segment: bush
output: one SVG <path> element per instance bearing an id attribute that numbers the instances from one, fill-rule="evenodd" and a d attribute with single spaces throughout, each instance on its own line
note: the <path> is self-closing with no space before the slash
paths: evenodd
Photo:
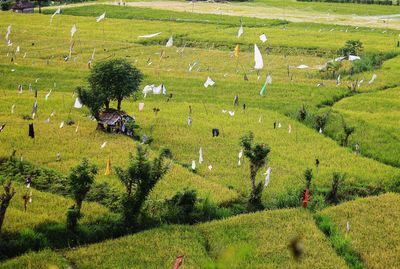
<path id="1" fill-rule="evenodd" d="M 0 6 L 2 11 L 6 11 L 10 10 L 10 9 L 13 4 L 13 2 L 9 1 L 1 1 Z"/>

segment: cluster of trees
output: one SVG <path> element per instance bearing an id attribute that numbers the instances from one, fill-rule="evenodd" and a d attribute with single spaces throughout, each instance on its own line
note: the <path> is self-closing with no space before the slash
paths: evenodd
<path id="1" fill-rule="evenodd" d="M 143 205 L 151 191 L 159 180 L 165 175 L 169 168 L 172 161 L 172 155 L 171 151 L 167 149 L 163 149 L 155 159 L 149 160 L 146 149 L 141 145 L 137 145 L 137 153 L 134 157 L 130 154 L 129 159 L 129 163 L 126 169 L 116 167 L 117 175 L 126 188 L 126 190 L 121 200 L 121 205 L 123 216 L 123 223 L 126 228 L 132 230 L 136 228 L 139 220 Z M 97 173 L 97 167 L 89 162 L 86 158 L 82 162 L 72 169 L 68 179 L 69 191 L 75 203 L 67 209 L 67 221 L 66 226 L 69 231 L 74 232 L 77 230 L 79 220 L 83 215 L 81 211 L 82 205 L 95 180 Z M 7 181 L 3 186 L 4 190 L 0 197 L 0 232 L 9 205 L 16 192 L 12 186 L 12 181 Z"/>
<path id="2" fill-rule="evenodd" d="M 146 149 L 139 144 L 137 147 L 137 153 L 134 157 L 130 154 L 128 167 L 124 169 L 120 167 L 116 167 L 116 174 L 125 187 L 126 191 L 122 198 L 121 205 L 123 213 L 123 220 L 124 224 L 127 229 L 134 229 L 137 225 L 143 205 L 151 191 L 159 180 L 165 175 L 169 168 L 171 162 L 172 154 L 169 149 L 163 149 L 158 156 L 151 161 L 148 158 Z M 82 217 L 81 208 L 82 204 L 94 181 L 97 173 L 97 169 L 95 165 L 91 165 L 85 158 L 81 164 L 72 169 L 69 179 L 70 188 L 75 202 L 73 206 L 68 209 L 67 214 L 67 228 L 72 231 L 76 230 L 78 220 Z M 165 161 L 169 158 L 169 162 Z"/>

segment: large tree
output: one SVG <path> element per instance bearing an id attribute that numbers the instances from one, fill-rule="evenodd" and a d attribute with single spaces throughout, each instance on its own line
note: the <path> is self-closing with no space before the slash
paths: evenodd
<path id="1" fill-rule="evenodd" d="M 76 90 L 82 103 L 88 107 L 95 118 L 97 118 L 102 108 L 109 109 L 111 101 L 117 101 L 117 109 L 120 110 L 123 99 L 133 95 L 134 93 L 138 91 L 140 83 L 143 79 L 143 75 L 140 70 L 139 70 L 124 59 L 112 59 L 114 60 L 103 61 L 94 65 L 88 78 L 89 86 L 89 90 L 82 87 L 77 87 Z"/>

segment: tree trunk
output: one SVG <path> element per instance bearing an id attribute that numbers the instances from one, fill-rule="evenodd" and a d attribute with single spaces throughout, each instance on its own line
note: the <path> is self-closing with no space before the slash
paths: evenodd
<path id="1" fill-rule="evenodd" d="M 255 181 L 257 172 L 255 166 L 251 164 L 250 167 L 250 176 L 251 186 L 252 194 L 251 194 L 253 197 L 256 191 L 256 186 Z"/>
<path id="2" fill-rule="evenodd" d="M 121 109 L 121 107 L 122 99 L 118 99 L 117 102 L 118 102 L 117 106 L 117 110 L 120 111 Z"/>
<path id="3" fill-rule="evenodd" d="M 41 13 L 41 0 L 38 1 L 39 13 Z"/>
<path id="4" fill-rule="evenodd" d="M 105 103 L 105 106 L 108 111 L 109 107 L 110 102 L 108 99 Z"/>
<path id="5" fill-rule="evenodd" d="M 15 190 L 13 189 L 11 189 L 11 182 L 8 183 L 8 184 L 4 186 L 4 192 L 0 197 L 0 231 L 1 233 L 2 224 L 3 224 L 7 208 L 8 208 L 10 201 L 13 197 L 15 194 Z"/>

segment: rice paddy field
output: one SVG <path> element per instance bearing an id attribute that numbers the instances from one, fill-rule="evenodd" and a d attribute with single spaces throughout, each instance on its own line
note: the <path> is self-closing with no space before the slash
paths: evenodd
<path id="1" fill-rule="evenodd" d="M 167 174 L 155 186 L 146 203 L 154 211 L 178 192 L 194 188 L 199 198 L 236 213 L 218 220 L 203 221 L 194 225 L 152 224 L 132 234 L 102 235 L 96 239 L 72 240 L 63 232 L 67 209 L 74 203 L 69 195 L 26 187 L 16 179 L 24 176 L 22 169 L 16 174 L 0 170 L 0 181 L 13 180 L 16 193 L 8 209 L 1 232 L 10 238 L 36 233 L 45 237 L 42 244 L 6 257 L 1 253 L 0 268 L 173 268 L 176 256 L 184 255 L 183 268 L 399 268 L 400 232 L 396 225 L 399 219 L 400 163 L 400 47 L 400 32 L 395 20 L 381 25 L 375 24 L 360 28 L 358 18 L 399 14 L 399 6 L 387 6 L 265 0 L 243 3 L 198 3 L 174 2 L 128 2 L 125 6 L 106 2 L 94 2 L 61 7 L 62 12 L 51 19 L 55 7 L 45 8 L 42 14 L 18 14 L 0 11 L 0 35 L 5 35 L 10 24 L 9 45 L 4 38 L 0 43 L 0 126 L 6 124 L 0 135 L 0 164 L 14 152 L 17 159 L 66 177 L 84 157 L 99 168 L 94 184 L 106 184 L 116 193 L 123 193 L 125 188 L 116 175 L 115 168 L 127 166 L 129 153 L 134 154 L 139 141 L 123 135 L 98 131 L 87 107 L 74 108 L 76 86 L 88 86 L 89 60 L 94 57 L 92 64 L 121 57 L 144 72 L 139 93 L 122 101 L 122 110 L 133 116 L 140 127 L 137 134 L 149 136 L 153 141 L 148 147 L 151 159 L 164 147 L 173 152 L 173 162 Z M 239 166 L 240 138 L 249 131 L 253 131 L 256 142 L 267 144 L 272 150 L 256 181 L 261 182 L 268 167 L 272 168 L 270 183 L 262 193 L 263 211 L 252 213 L 232 210 L 250 196 L 250 162 L 243 157 Z M 363 45 L 361 58 L 371 55 L 391 55 L 378 65 L 360 72 L 342 72 L 340 84 L 336 76 L 329 77 L 322 71 L 325 64 L 341 55 L 339 51 L 348 40 L 360 40 Z M 83 203 L 83 217 L 78 223 L 94 234 L 103 232 L 95 225 L 111 225 L 103 231 L 117 229 L 111 220 L 120 218 L 120 214 L 94 199 Z M 345 175 L 341 187 L 345 196 L 338 205 L 325 204 L 322 194 L 330 190 L 334 172 Z M 302 209 L 299 194 L 305 186 L 304 171 L 307 167 L 313 169 L 311 209 Z M 145 97 L 140 91 L 148 84 L 165 85 L 168 96 L 149 94 Z M 259 71 L 254 69 L 254 43 L 260 48 L 265 66 Z M 311 17 L 327 13 L 345 17 L 342 21 L 313 21 Z M 346 146 L 342 146 L 343 122 L 355 128 Z M 317 220 L 320 216 L 329 220 L 337 236 L 327 233 Z M 325 113 L 329 116 L 323 130 L 315 127 L 315 117 Z M 277 12 L 269 16 L 247 15 L 258 8 L 273 9 Z M 300 239 L 301 259 L 294 258 L 290 245 Z M 32 200 L 24 211 L 22 196 L 31 191 Z M 38 109 L 35 119 L 30 118 L 36 90 Z M 272 84 L 260 95 L 267 74 L 272 77 Z M 34 123 L 35 139 L 28 137 L 28 123 Z M 344 60 L 341 67 L 349 71 L 353 63 Z M 354 92 L 350 85 L 361 80 L 365 81 Z M 203 85 L 209 76 L 216 82 L 207 88 Z M 306 120 L 298 119 L 303 106 L 307 112 Z M 171 35 L 174 41 L 172 48 L 164 46 Z M 242 36 L 236 37 L 241 22 L 245 31 Z M 96 23 L 96 17 L 106 12 L 106 19 Z M 212 128 L 219 128 L 220 136 L 212 137 Z M 111 163 L 111 175 L 105 173 L 108 159 Z M 258 37 L 264 33 L 269 37 L 264 44 Z M 153 39 L 138 37 L 159 32 Z M 210 11 L 217 9 L 232 9 L 231 13 Z M 198 163 L 200 147 L 204 158 L 204 163 Z M 238 44 L 241 50 L 238 58 L 233 51 Z M 70 30 L 74 24 L 77 30 L 72 38 Z M 174 7 L 187 5 L 187 12 Z M 239 107 L 232 102 L 237 94 Z M 190 109 L 192 124 L 187 126 Z M 144 109 L 139 112 L 139 103 L 144 103 Z M 358 155 L 355 149 L 357 143 L 361 147 Z M 278 16 L 283 9 L 288 16 Z M 298 19 L 300 13 L 309 19 Z M 194 160 L 196 164 L 195 172 L 191 167 Z M 65 240 L 56 238 L 60 234 Z"/>

